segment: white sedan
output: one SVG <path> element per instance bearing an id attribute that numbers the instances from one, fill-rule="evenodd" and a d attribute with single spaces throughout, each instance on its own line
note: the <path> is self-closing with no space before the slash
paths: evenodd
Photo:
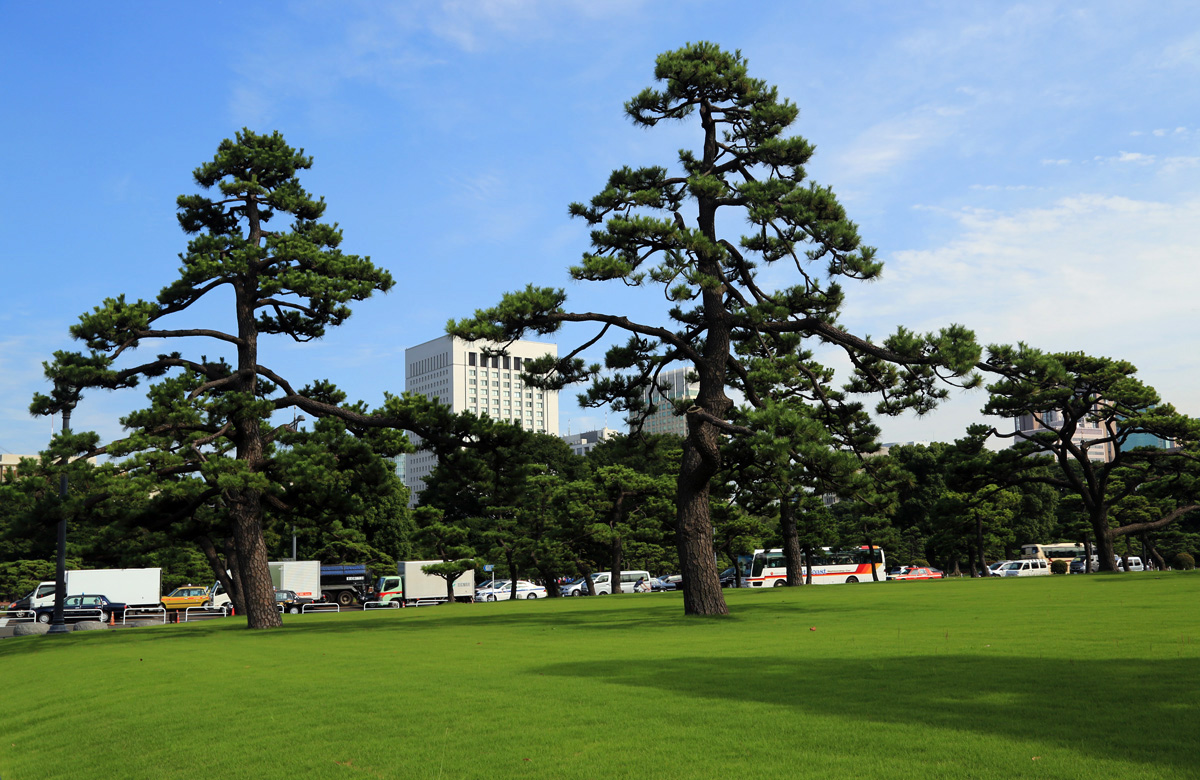
<path id="1" fill-rule="evenodd" d="M 507 600 L 513 597 L 511 583 L 497 583 L 495 588 L 490 587 L 477 591 L 476 600 L 491 601 Z M 548 594 L 544 587 L 528 581 L 518 580 L 516 584 L 516 599 L 532 599 L 545 598 Z"/>

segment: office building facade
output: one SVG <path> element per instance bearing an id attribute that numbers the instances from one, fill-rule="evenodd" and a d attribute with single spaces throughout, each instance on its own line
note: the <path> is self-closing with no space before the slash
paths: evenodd
<path id="1" fill-rule="evenodd" d="M 645 401 L 656 406 L 657 410 L 646 418 L 642 430 L 644 434 L 670 434 L 687 437 L 686 417 L 675 414 L 675 402 L 693 399 L 699 394 L 699 382 L 688 382 L 688 373 L 695 370 L 690 368 L 680 368 L 660 373 L 656 388 L 648 388 L 643 395 Z"/>
<path id="2" fill-rule="evenodd" d="M 405 390 L 437 400 L 455 413 L 469 412 L 518 425 L 530 431 L 558 435 L 559 422 L 558 393 L 527 386 L 520 378 L 525 361 L 548 355 L 557 357 L 557 346 L 551 343 L 518 341 L 506 347 L 506 355 L 489 356 L 484 354 L 484 348 L 500 346 L 480 341 L 467 342 L 448 335 L 407 349 L 405 353 Z M 406 455 L 403 475 L 411 493 L 410 502 L 415 503 L 427 477 L 436 465 L 436 456 L 429 452 L 420 451 Z"/>
<path id="3" fill-rule="evenodd" d="M 574 434 L 565 435 L 561 437 L 577 456 L 585 456 L 601 442 L 619 435 L 619 431 L 605 427 L 601 429 Z"/>

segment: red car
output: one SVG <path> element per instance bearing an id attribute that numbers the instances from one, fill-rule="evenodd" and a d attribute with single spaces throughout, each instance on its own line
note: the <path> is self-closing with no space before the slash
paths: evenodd
<path id="1" fill-rule="evenodd" d="M 943 573 L 939 570 L 928 567 L 907 566 L 893 572 L 889 572 L 887 578 L 890 580 L 916 580 L 939 579 L 943 578 Z"/>

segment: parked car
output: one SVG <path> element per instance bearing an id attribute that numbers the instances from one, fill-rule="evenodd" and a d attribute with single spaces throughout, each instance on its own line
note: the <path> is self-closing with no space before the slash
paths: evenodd
<path id="1" fill-rule="evenodd" d="M 73 622 L 87 620 L 107 622 L 112 618 L 119 619 L 123 618 L 128 604 L 113 602 L 103 595 L 88 594 L 69 596 L 64 599 L 63 617 L 65 622 Z M 35 608 L 35 613 L 38 621 L 47 624 L 51 622 L 54 609 L 52 605 Z"/>
<path id="2" fill-rule="evenodd" d="M 650 579 L 651 588 L 653 592 L 666 591 L 672 591 L 677 589 L 677 585 L 673 582 L 671 582 L 664 577 L 659 577 Z"/>
<path id="3" fill-rule="evenodd" d="M 177 609 L 185 609 L 189 607 L 212 606 L 212 595 L 208 587 L 188 585 L 176 589 L 161 598 L 162 606 L 168 610 Z"/>
<path id="4" fill-rule="evenodd" d="M 529 581 L 516 580 L 516 594 L 515 598 L 519 600 L 544 598 L 548 595 L 545 587 Z M 497 582 L 497 588 L 484 591 L 482 601 L 492 601 L 509 600 L 513 597 L 512 590 L 512 582 L 501 583 Z M 479 592 L 477 589 L 477 599 L 479 599 Z"/>
<path id="5" fill-rule="evenodd" d="M 999 570 L 1000 576 L 1009 577 L 1044 576 L 1050 576 L 1049 563 L 1043 559 L 1025 559 L 1006 562 Z"/>
<path id="6" fill-rule="evenodd" d="M 1137 556 L 1127 556 L 1128 566 L 1125 565 L 1125 561 L 1120 561 L 1118 568 L 1123 571 L 1144 571 L 1145 567 L 1141 558 Z"/>
<path id="7" fill-rule="evenodd" d="M 928 567 L 909 566 L 901 567 L 897 570 L 893 570 L 887 574 L 887 580 L 920 580 L 939 579 L 943 578 L 943 573 L 939 570 Z"/>
<path id="8" fill-rule="evenodd" d="M 734 567 L 728 567 L 719 573 L 720 584 L 722 588 L 728 588 L 735 587 L 737 583 L 736 570 Z"/>
<path id="9" fill-rule="evenodd" d="M 495 594 L 509 586 L 509 580 L 489 580 L 482 583 L 476 588 L 474 597 L 476 601 L 493 601 L 497 600 Z"/>
<path id="10" fill-rule="evenodd" d="M 275 589 L 275 602 L 282 607 L 282 611 L 291 614 L 298 614 L 302 612 L 304 606 L 308 604 L 317 603 L 316 599 L 298 596 L 295 591 Z"/>
<path id="11" fill-rule="evenodd" d="M 1074 574 L 1078 574 L 1087 573 L 1087 562 L 1086 558 L 1081 556 L 1073 559 L 1069 565 L 1069 573 Z"/>

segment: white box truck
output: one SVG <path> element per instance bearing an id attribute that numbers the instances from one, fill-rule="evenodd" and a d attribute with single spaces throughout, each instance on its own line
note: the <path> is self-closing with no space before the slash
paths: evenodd
<path id="1" fill-rule="evenodd" d="M 415 606 L 425 604 L 443 603 L 447 601 L 446 583 L 443 578 L 423 572 L 421 567 L 444 562 L 435 560 L 403 561 L 397 563 L 397 576 L 387 575 L 380 577 L 377 589 L 377 597 L 383 602 L 402 601 L 405 606 Z M 474 570 L 468 570 L 458 577 L 453 583 L 455 601 L 470 601 L 474 594 Z"/>
<path id="2" fill-rule="evenodd" d="M 81 595 L 104 595 L 114 602 L 124 603 L 130 606 L 160 606 L 161 588 L 161 568 L 66 570 L 66 596 Z M 30 602 L 29 609 L 53 605 L 56 587 L 55 581 L 40 582 L 34 591 L 19 602 L 23 605 L 27 598 Z"/>
<path id="3" fill-rule="evenodd" d="M 272 581 L 276 589 L 294 591 L 298 597 L 321 601 L 321 565 L 319 561 L 281 561 L 268 563 Z"/>

